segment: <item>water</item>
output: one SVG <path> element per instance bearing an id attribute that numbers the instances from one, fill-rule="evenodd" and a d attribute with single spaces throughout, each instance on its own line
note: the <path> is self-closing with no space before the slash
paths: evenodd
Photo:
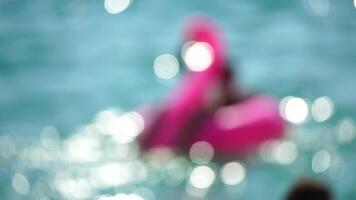
<path id="1" fill-rule="evenodd" d="M 68 138 L 83 124 L 88 124 L 93 120 L 95 113 L 112 106 L 125 110 L 131 110 L 143 104 L 155 102 L 164 96 L 173 85 L 169 84 L 162 85 L 155 78 L 152 67 L 154 59 L 162 53 L 175 53 L 179 51 L 181 30 L 185 19 L 193 13 L 204 13 L 216 21 L 224 31 L 227 40 L 231 62 L 235 67 L 235 74 L 248 91 L 262 91 L 280 97 L 291 95 L 307 98 L 311 101 L 320 96 L 329 96 L 335 104 L 335 113 L 331 120 L 321 124 L 313 123 L 304 124 L 299 128 L 308 134 L 333 130 L 337 123 L 345 117 L 356 118 L 354 86 L 355 82 L 356 66 L 356 9 L 351 0 L 344 1 L 326 0 L 284 2 L 280 1 L 267 2 L 242 0 L 221 2 L 196 0 L 187 2 L 167 1 L 134 1 L 126 11 L 117 15 L 112 15 L 106 12 L 102 1 L 64 1 L 58 2 L 1 0 L 0 7 L 0 135 L 38 139 L 44 126 L 55 126 L 62 138 Z M 272 197 L 281 198 L 289 185 L 282 182 L 291 182 L 295 176 L 308 171 L 303 171 L 301 167 L 297 167 L 297 174 L 291 175 L 288 169 L 279 174 L 280 168 L 260 163 L 249 167 L 248 185 L 244 199 L 259 199 L 269 192 Z M 15 194 L 11 187 L 11 178 L 16 171 L 21 171 L 14 161 L 1 161 L 5 168 L 1 171 L 0 196 L 4 195 L 5 199 L 20 199 L 25 197 Z M 339 197 L 352 198 L 355 194 L 346 189 L 355 185 L 355 181 L 350 178 L 342 182 L 333 182 Z M 347 172 L 354 174 L 355 161 L 351 154 L 355 152 L 354 145 L 343 147 L 337 147 L 348 162 Z M 167 193 L 157 189 L 159 200 L 166 195 L 181 193 L 180 189 L 167 189 Z M 262 180 L 275 183 L 275 189 L 271 190 Z M 32 177 L 41 177 L 39 172 L 30 172 Z M 211 194 L 210 198 L 215 199 L 219 196 L 219 192 Z M 305 155 L 314 154 L 314 150 Z M 219 191 L 219 185 L 213 189 Z M 257 194 L 255 187 L 261 192 Z"/>

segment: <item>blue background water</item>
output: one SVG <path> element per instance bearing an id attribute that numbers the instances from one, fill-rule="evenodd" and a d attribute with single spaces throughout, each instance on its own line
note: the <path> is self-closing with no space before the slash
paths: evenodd
<path id="1" fill-rule="evenodd" d="M 95 113 L 109 106 L 117 106 L 125 110 L 133 109 L 137 106 L 157 100 L 164 96 L 173 85 L 163 85 L 158 82 L 153 73 L 152 66 L 154 59 L 162 53 L 175 53 L 179 51 L 181 30 L 186 18 L 195 13 L 204 13 L 216 21 L 222 29 L 227 39 L 231 61 L 234 65 L 241 84 L 249 90 L 266 92 L 281 97 L 292 95 L 313 99 L 320 96 L 328 96 L 334 101 L 336 110 L 334 117 L 326 126 L 332 127 L 343 117 L 356 117 L 355 99 L 356 51 L 356 9 L 351 0 L 330 0 L 330 9 L 326 16 L 318 16 L 311 8 L 307 1 L 272 1 L 240 0 L 216 1 L 208 0 L 178 1 L 166 0 L 134 1 L 125 12 L 115 15 L 106 12 L 102 1 L 85 1 L 1 0 L 0 5 L 0 134 L 18 135 L 28 137 L 38 137 L 43 127 L 49 125 L 57 127 L 62 136 L 68 136 L 81 124 L 91 121 Z M 255 181 L 257 192 L 262 183 Z"/>

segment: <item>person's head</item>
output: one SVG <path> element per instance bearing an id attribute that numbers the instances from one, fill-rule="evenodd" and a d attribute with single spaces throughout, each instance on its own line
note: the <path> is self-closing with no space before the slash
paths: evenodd
<path id="1" fill-rule="evenodd" d="M 300 180 L 291 188 L 286 197 L 286 200 L 332 200 L 332 194 L 329 188 L 324 184 L 315 180 L 308 178 L 304 178 Z"/>

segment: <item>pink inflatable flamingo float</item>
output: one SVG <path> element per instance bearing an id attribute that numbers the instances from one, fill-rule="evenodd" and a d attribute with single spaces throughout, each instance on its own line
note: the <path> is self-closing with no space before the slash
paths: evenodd
<path id="1" fill-rule="evenodd" d="M 173 91 L 171 95 L 166 99 L 163 110 L 154 114 L 152 112 L 143 112 L 146 128 L 140 136 L 139 141 L 144 149 L 150 149 L 156 147 L 169 147 L 184 150 L 188 149 L 194 143 L 198 141 L 205 141 L 211 144 L 217 154 L 224 156 L 225 155 L 238 154 L 250 149 L 267 140 L 283 136 L 284 122 L 279 114 L 277 101 L 271 97 L 263 95 L 257 95 L 227 103 L 231 93 L 236 93 L 226 86 L 228 81 L 229 71 L 225 51 L 226 47 L 222 37 L 218 30 L 210 21 L 203 19 L 196 19 L 188 25 L 185 34 L 185 40 L 188 41 L 183 49 L 186 48 L 183 57 L 189 69 L 183 76 L 178 85 Z M 188 52 L 190 47 L 190 52 L 197 51 L 196 54 Z"/>

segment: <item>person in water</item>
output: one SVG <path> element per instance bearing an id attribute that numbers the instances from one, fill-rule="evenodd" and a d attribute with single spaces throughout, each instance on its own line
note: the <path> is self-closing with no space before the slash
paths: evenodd
<path id="1" fill-rule="evenodd" d="M 330 189 L 325 185 L 322 183 L 312 179 L 308 178 L 304 178 L 300 180 L 290 189 L 290 190 L 287 194 L 285 200 L 332 200 L 333 196 Z"/>

